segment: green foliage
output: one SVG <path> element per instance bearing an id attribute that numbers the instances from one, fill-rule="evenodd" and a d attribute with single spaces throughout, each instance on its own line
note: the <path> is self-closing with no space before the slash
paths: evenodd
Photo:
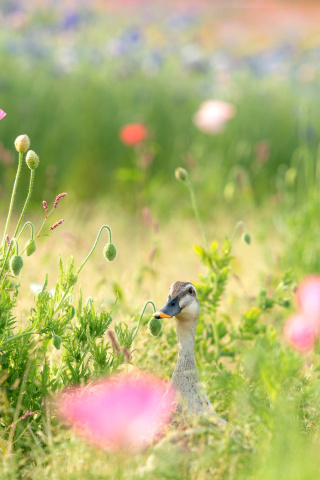
<path id="1" fill-rule="evenodd" d="M 27 243 L 24 250 L 27 257 L 35 252 L 34 227 L 29 221 L 25 224 L 18 235 L 10 240 L 8 234 L 11 216 L 22 165 L 22 154 L 20 153 L 17 174 L 0 249 L 0 287 L 1 291 L 0 312 L 0 415 L 0 436 L 7 454 L 18 448 L 28 449 L 34 441 L 36 429 L 44 444 L 48 439 L 48 425 L 51 421 L 44 410 L 45 399 L 64 387 L 74 383 L 83 383 L 91 379 L 117 370 L 124 361 L 125 357 L 118 348 L 111 348 L 106 334 L 112 323 L 111 313 L 113 309 L 109 312 L 96 310 L 94 301 L 90 299 L 83 305 L 81 291 L 76 309 L 74 303 L 75 287 L 82 269 L 95 249 L 103 229 L 108 229 L 110 241 L 112 232 L 108 226 L 102 225 L 91 251 L 76 271 L 74 258 L 70 257 L 65 264 L 60 256 L 60 273 L 53 293 L 48 291 L 48 275 L 46 275 L 43 286 L 35 295 L 34 303 L 25 319 L 19 320 L 12 314 L 19 299 L 20 279 L 13 278 L 20 275 L 23 264 L 22 258 L 18 253 L 21 234 L 28 224 L 31 228 L 31 238 Z M 130 349 L 133 333 L 120 324 L 115 327 L 121 344 Z M 26 201 L 14 235 L 18 233 L 20 223 L 25 212 L 28 202 Z M 40 236 L 40 232 L 50 213 L 45 205 L 46 217 L 36 238 Z M 57 196 L 55 204 L 65 195 L 65 193 Z M 32 185 L 29 189 L 27 200 L 31 197 Z M 48 232 L 52 230 L 62 222 L 60 220 Z M 30 424 L 28 417 L 32 417 Z"/>

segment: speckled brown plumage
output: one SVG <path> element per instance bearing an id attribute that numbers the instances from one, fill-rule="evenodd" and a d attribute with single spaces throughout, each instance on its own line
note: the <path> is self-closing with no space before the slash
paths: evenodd
<path id="1" fill-rule="evenodd" d="M 178 296 L 179 291 L 185 286 L 191 284 L 192 286 L 191 282 L 187 282 L 177 281 L 172 286 L 170 290 L 170 295 L 173 299 L 177 294 Z"/>

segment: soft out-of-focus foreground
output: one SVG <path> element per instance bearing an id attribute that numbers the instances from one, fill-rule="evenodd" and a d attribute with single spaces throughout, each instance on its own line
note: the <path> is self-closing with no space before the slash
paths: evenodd
<path id="1" fill-rule="evenodd" d="M 320 115 L 318 105 L 320 74 L 319 2 L 292 1 L 210 1 L 145 2 L 141 1 L 2 1 L 0 8 L 0 250 L 0 447 L 3 458 L 0 471 L 7 479 L 88 479 L 92 478 L 259 479 L 286 478 L 304 480 L 317 478 L 319 441 L 320 223 Z M 144 369 L 169 382 L 178 355 L 174 319 L 163 319 L 160 335 L 152 336 L 149 320 L 155 308 L 165 304 L 171 283 L 178 280 L 194 282 L 201 306 L 195 343 L 195 355 L 202 384 L 218 416 L 229 421 L 223 425 L 215 416 L 189 416 L 166 427 L 156 439 L 139 439 L 140 450 L 108 449 L 95 438 L 91 443 L 77 436 L 79 417 L 75 430 L 60 421 L 55 404 L 57 394 L 76 384 L 89 391 L 96 380 L 123 372 L 129 375 Z M 121 438 L 132 438 L 140 425 L 148 425 L 137 402 L 140 417 L 129 420 Z M 23 133 L 32 142 L 26 148 L 16 140 Z M 114 431 L 119 414 L 110 409 Z M 100 415 L 108 424 L 105 410 Z"/>

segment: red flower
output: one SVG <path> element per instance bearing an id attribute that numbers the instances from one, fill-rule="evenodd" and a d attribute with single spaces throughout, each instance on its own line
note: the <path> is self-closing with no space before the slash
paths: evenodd
<path id="1" fill-rule="evenodd" d="M 6 117 L 6 112 L 4 112 L 1 108 L 0 111 L 0 119 L 1 121 L 4 117 L 5 115 Z"/>
<path id="2" fill-rule="evenodd" d="M 120 129 L 119 136 L 122 143 L 129 146 L 133 146 L 140 143 L 144 142 L 148 136 L 148 132 L 145 126 L 139 123 L 133 123 L 131 124 L 126 124 Z"/>

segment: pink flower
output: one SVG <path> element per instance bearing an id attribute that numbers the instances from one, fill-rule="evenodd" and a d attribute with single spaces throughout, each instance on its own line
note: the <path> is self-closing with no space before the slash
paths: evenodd
<path id="1" fill-rule="evenodd" d="M 0 111 L 0 120 L 1 120 L 6 116 L 6 112 L 4 112 L 1 108 Z"/>
<path id="2" fill-rule="evenodd" d="M 130 124 L 126 124 L 120 129 L 119 136 L 122 143 L 128 146 L 133 146 L 137 144 L 141 143 L 146 140 L 148 136 L 148 132 L 145 126 L 140 123 L 134 123 Z"/>
<path id="3" fill-rule="evenodd" d="M 57 206 L 61 198 L 63 198 L 68 194 L 65 192 L 62 193 L 56 196 L 55 203 L 54 201 L 53 208 L 57 208 Z"/>
<path id="4" fill-rule="evenodd" d="M 76 429 L 77 433 L 90 442 L 96 445 L 113 451 L 123 449 L 137 450 L 145 447 L 153 442 L 170 420 L 175 404 L 175 397 L 172 390 L 167 390 L 167 385 L 161 380 L 149 374 L 140 372 L 141 373 L 122 374 L 102 380 L 89 387 L 79 388 L 63 392 L 58 402 L 58 415 Z"/>
<path id="5" fill-rule="evenodd" d="M 55 225 L 50 226 L 50 230 L 52 230 L 56 228 L 64 222 L 64 219 L 62 219 L 60 220 L 54 224 Z"/>
<path id="6" fill-rule="evenodd" d="M 206 133 L 215 134 L 221 133 L 223 131 L 227 121 L 234 117 L 236 113 L 235 107 L 231 104 L 222 101 L 216 100 L 208 100 L 201 104 L 199 109 L 196 113 L 193 118 L 193 122 L 196 127 L 200 130 Z"/>
<path id="7" fill-rule="evenodd" d="M 297 350 L 301 352 L 306 352 L 313 349 L 317 338 L 318 332 L 314 324 L 305 314 L 301 313 L 297 313 L 290 317 L 286 323 L 284 329 L 284 334 L 286 341 L 290 344 Z"/>
<path id="8" fill-rule="evenodd" d="M 312 275 L 307 277 L 299 286 L 296 293 L 296 298 L 298 306 L 301 312 L 309 317 L 316 323 L 318 324 L 318 328 L 320 329 L 320 276 Z"/>

